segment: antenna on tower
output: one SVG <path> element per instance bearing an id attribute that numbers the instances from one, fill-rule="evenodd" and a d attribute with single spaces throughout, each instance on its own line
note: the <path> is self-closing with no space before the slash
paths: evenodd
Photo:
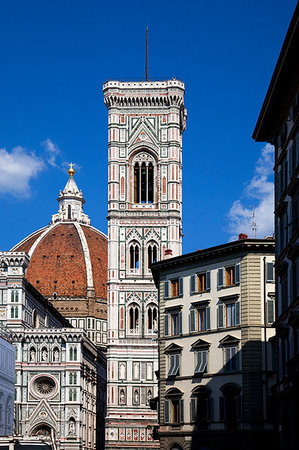
<path id="1" fill-rule="evenodd" d="M 148 81 L 148 27 L 147 25 L 146 32 L 146 81 Z"/>
<path id="2" fill-rule="evenodd" d="M 252 215 L 252 238 L 256 239 L 256 235 L 257 227 L 255 217 L 255 206 L 253 206 Z"/>

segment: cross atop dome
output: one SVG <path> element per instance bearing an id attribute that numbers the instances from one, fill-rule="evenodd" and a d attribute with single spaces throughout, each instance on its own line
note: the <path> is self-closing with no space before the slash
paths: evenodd
<path id="1" fill-rule="evenodd" d="M 60 191 L 58 199 L 59 205 L 59 209 L 58 213 L 52 216 L 52 223 L 59 222 L 79 222 L 85 224 L 90 224 L 90 220 L 88 216 L 83 211 L 83 205 L 85 202 L 82 191 L 78 189 L 77 185 L 74 179 L 75 170 L 73 169 L 74 164 L 70 162 L 68 171 L 69 177 L 64 189 Z"/>

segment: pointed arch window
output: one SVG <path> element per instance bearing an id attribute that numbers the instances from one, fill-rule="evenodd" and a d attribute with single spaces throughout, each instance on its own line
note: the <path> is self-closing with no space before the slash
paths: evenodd
<path id="1" fill-rule="evenodd" d="M 148 252 L 147 250 L 148 256 L 148 268 L 150 268 L 151 264 L 157 262 L 157 256 L 158 254 L 157 245 L 152 243 L 148 245 Z"/>
<path id="2" fill-rule="evenodd" d="M 130 246 L 130 269 L 139 269 L 139 262 L 140 254 L 139 245 L 136 243 L 132 243 Z"/>
<path id="3" fill-rule="evenodd" d="M 136 157 L 134 165 L 134 203 L 154 203 L 154 165 L 152 157 L 146 153 L 141 153 Z"/>
<path id="4" fill-rule="evenodd" d="M 71 214 L 71 205 L 68 205 L 68 220 L 71 220 L 72 219 Z"/>
<path id="5" fill-rule="evenodd" d="M 139 331 L 140 312 L 139 305 L 138 307 L 137 303 L 132 303 L 129 307 L 128 313 L 129 327 L 129 332 L 132 333 L 138 333 Z"/>
<path id="6" fill-rule="evenodd" d="M 158 313 L 157 306 L 153 304 L 150 304 L 147 309 L 147 328 L 149 333 L 153 333 L 156 329 L 157 331 L 157 319 Z"/>

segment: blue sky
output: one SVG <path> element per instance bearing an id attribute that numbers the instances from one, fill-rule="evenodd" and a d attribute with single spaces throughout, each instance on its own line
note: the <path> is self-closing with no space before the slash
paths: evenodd
<path id="1" fill-rule="evenodd" d="M 0 76 L 0 194 L 1 216 L 0 249 L 7 250 L 28 234 L 48 223 L 58 208 L 57 197 L 67 180 L 67 163 L 74 161 L 79 168 L 74 178 L 86 197 L 85 212 L 90 216 L 93 226 L 107 232 L 107 111 L 103 103 L 102 84 L 107 79 L 143 79 L 145 27 L 149 25 L 149 78 L 160 79 L 177 76 L 186 83 L 185 104 L 188 110 L 188 121 L 183 143 L 183 251 L 187 252 L 226 242 L 241 232 L 251 233 L 251 207 L 256 206 L 257 237 L 273 233 L 273 187 L 273 152 L 271 146 L 254 142 L 251 136 L 289 24 L 296 5 L 296 0 L 266 0 L 162 1 L 142 2 L 138 1 L 44 0 L 1 0 L 0 5 L 1 26 L 0 31 L 1 65 Z"/>

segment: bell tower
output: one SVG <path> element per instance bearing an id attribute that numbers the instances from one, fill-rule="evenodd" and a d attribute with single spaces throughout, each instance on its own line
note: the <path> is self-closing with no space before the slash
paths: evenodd
<path id="1" fill-rule="evenodd" d="M 181 255 L 182 221 L 182 137 L 185 127 L 187 114 L 184 104 L 184 83 L 176 79 L 164 81 L 125 82 L 109 81 L 103 85 L 104 101 L 108 109 L 108 334 L 108 379 L 106 433 L 106 449 L 119 448 L 142 449 L 159 447 L 158 441 L 153 441 L 151 428 L 157 421 L 156 411 L 150 410 L 149 401 L 157 396 L 158 345 L 157 340 L 158 299 L 150 268 L 151 263 L 164 258 L 165 250 L 172 251 L 173 256 Z"/>

